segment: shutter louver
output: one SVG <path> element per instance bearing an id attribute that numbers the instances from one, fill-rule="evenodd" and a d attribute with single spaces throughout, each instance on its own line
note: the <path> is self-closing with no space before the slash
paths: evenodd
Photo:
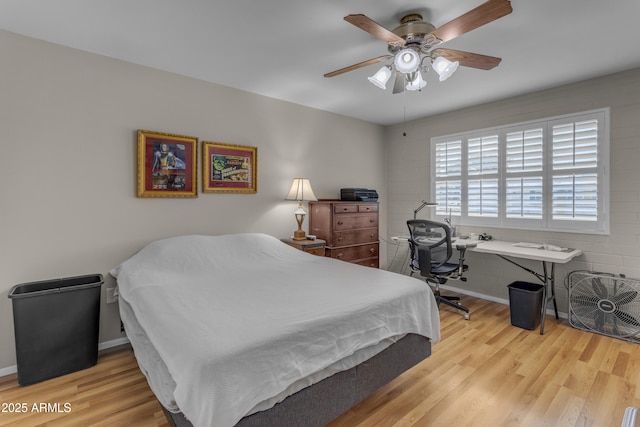
<path id="1" fill-rule="evenodd" d="M 482 179 L 478 180 L 468 180 L 468 191 L 467 195 L 468 201 L 467 210 L 469 216 L 484 217 L 497 217 L 498 213 L 498 207 L 499 203 L 498 198 L 498 179 Z"/>
<path id="2" fill-rule="evenodd" d="M 543 215 L 543 181 L 542 177 L 532 177 L 530 178 L 507 178 L 506 183 L 506 214 L 507 218 L 541 219 Z"/>
<path id="3" fill-rule="evenodd" d="M 472 138 L 468 140 L 468 175 L 474 175 L 489 174 L 498 172 L 498 135 L 493 135 L 484 137 Z"/>
<path id="4" fill-rule="evenodd" d="M 569 175 L 554 176 L 553 181 L 553 194 L 552 211 L 553 219 L 558 220 L 570 220 L 593 221 L 597 220 L 598 199 L 597 192 L 597 174 Z"/>

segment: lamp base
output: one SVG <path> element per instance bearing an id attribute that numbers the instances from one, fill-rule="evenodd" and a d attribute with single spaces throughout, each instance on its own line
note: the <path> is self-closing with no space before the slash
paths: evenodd
<path id="1" fill-rule="evenodd" d="M 292 240 L 306 240 L 306 234 L 304 230 L 299 230 L 301 229 L 294 231 Z"/>

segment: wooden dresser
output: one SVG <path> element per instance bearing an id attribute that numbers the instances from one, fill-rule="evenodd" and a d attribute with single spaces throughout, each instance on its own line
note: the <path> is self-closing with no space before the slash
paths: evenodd
<path id="1" fill-rule="evenodd" d="M 327 200 L 313 202 L 309 202 L 309 227 L 310 233 L 326 241 L 325 256 L 361 265 L 379 268 L 378 202 L 362 202 Z"/>

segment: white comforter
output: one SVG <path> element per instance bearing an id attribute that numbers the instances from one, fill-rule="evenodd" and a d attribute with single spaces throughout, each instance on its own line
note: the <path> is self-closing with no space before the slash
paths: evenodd
<path id="1" fill-rule="evenodd" d="M 295 249 L 270 236 L 259 233 L 216 236 L 187 236 L 165 239 L 150 244 L 110 273 L 117 278 L 120 295 L 131 307 L 176 383 L 174 398 L 183 414 L 196 426 L 232 426 L 258 404 L 280 393 L 291 385 L 322 370 L 359 350 L 413 332 L 428 337 L 435 343 L 439 340 L 439 316 L 432 293 L 423 281 L 393 273 L 311 255 Z"/>

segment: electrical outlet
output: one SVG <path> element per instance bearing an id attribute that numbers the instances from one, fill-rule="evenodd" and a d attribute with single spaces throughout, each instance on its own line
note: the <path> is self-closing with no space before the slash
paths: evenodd
<path id="1" fill-rule="evenodd" d="M 106 291 L 106 302 L 107 304 L 116 303 L 118 300 L 117 296 L 115 294 L 115 287 L 113 288 L 107 288 Z"/>

